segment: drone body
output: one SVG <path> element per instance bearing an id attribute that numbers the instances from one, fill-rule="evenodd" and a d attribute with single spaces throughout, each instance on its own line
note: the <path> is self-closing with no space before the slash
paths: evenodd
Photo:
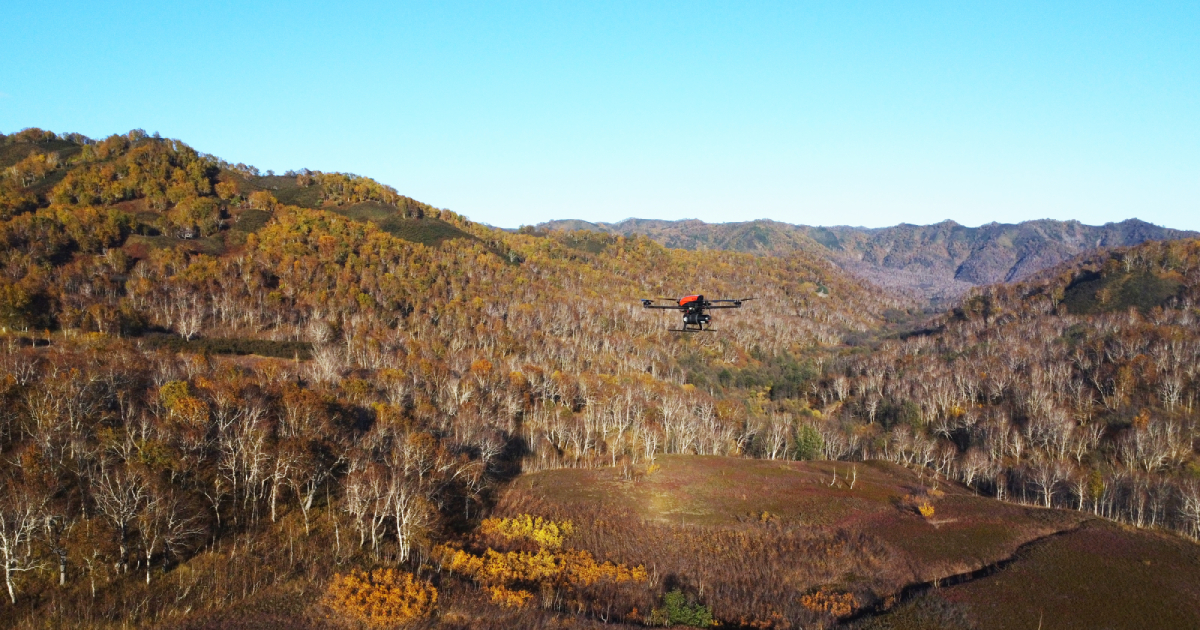
<path id="1" fill-rule="evenodd" d="M 669 329 L 674 332 L 700 332 L 711 329 L 706 327 L 711 323 L 711 317 L 705 310 L 729 308 L 740 308 L 744 302 L 755 298 L 748 298 L 708 300 L 702 295 L 690 295 L 678 299 L 672 298 L 658 298 L 674 304 L 654 304 L 655 299 L 641 299 L 644 308 L 682 311 L 682 329 Z"/>

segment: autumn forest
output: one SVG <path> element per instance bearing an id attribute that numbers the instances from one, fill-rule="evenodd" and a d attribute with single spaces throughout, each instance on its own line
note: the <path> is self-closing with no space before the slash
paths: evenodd
<path id="1" fill-rule="evenodd" d="M 426 627 L 430 628 L 656 626 L 775 628 L 973 627 L 985 623 L 967 601 L 904 598 L 904 588 L 989 566 L 1036 537 L 1101 522 L 1127 534 L 1193 546 L 1200 535 L 1200 240 L 1185 238 L 1094 250 L 1015 283 L 979 286 L 945 309 L 879 287 L 802 247 L 762 253 L 669 249 L 646 236 L 529 228 L 502 231 L 420 202 L 366 177 L 304 170 L 278 174 L 199 153 L 182 142 L 135 131 L 102 139 L 28 129 L 0 137 L 0 553 L 4 576 L 0 626 L 13 628 Z M 902 563 L 903 547 L 847 516 L 745 508 L 730 522 L 648 515 L 617 496 L 678 498 L 672 475 L 702 464 L 715 476 L 789 470 L 823 492 L 838 491 L 913 527 L 966 527 L 971 518 L 937 519 L 964 504 L 1015 516 L 1029 534 L 976 557 Z M 676 315 L 642 309 L 640 298 L 694 294 L 757 299 L 714 316 L 714 333 L 672 334 Z M 756 578 L 730 568 L 734 552 L 772 570 Z M 552 488 L 570 480 L 591 503 L 580 508 Z"/>

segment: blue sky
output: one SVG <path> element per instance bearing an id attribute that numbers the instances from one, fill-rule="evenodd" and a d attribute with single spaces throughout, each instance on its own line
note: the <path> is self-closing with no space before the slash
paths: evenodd
<path id="1" fill-rule="evenodd" d="M 413 197 L 494 225 L 510 227 L 559 218 L 613 221 L 628 217 L 730 221 L 765 218 L 804 224 L 886 225 L 954 220 L 967 225 L 1041 218 L 1076 219 L 1093 224 L 1136 217 L 1173 227 L 1200 229 L 1200 3 L 834 2 L 259 3 L 210 1 L 202 3 L 5 3 L 0 55 L 0 132 L 34 126 L 100 137 L 138 127 L 182 140 L 202 151 L 280 172 L 304 167 L 369 175 Z"/>

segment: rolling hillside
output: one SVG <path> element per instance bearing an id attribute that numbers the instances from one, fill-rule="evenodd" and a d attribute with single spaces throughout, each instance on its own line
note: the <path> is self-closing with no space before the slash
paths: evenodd
<path id="1" fill-rule="evenodd" d="M 1113 540 L 1183 576 L 1179 584 L 1145 583 L 1185 599 L 1192 575 L 1165 560 L 1176 551 L 1186 560 L 1200 530 L 1197 437 L 1200 240 L 1173 240 L 1100 250 L 1017 283 L 976 288 L 961 303 L 916 329 L 919 304 L 881 291 L 837 267 L 804 233 L 782 254 L 666 248 L 650 238 L 589 231 L 497 230 L 416 201 L 368 177 L 301 170 L 278 175 L 198 153 L 182 142 L 133 132 L 97 140 L 30 129 L 0 137 L 0 565 L 0 627 L 126 628 L 573 627 L 665 625 L 787 628 L 885 623 L 913 616 L 941 623 L 1027 596 L 1020 585 L 999 579 L 991 601 L 967 582 L 944 601 L 912 595 L 936 581 L 1011 563 L 1035 580 L 1050 570 L 1044 561 Z M 685 335 L 668 332 L 675 315 L 643 309 L 638 298 L 695 293 L 759 298 L 715 317 L 716 331 Z M 1142 575 L 1120 558 L 1089 558 L 1072 566 Z M 1083 522 L 1087 538 L 1044 538 Z"/>
<path id="2" fill-rule="evenodd" d="M 4 548 L 11 576 L 0 627 L 29 627 L 53 607 L 61 627 L 141 626 L 235 608 L 265 589 L 269 614 L 300 609 L 305 618 L 320 619 L 321 593 L 340 571 L 398 565 L 443 589 L 443 604 L 490 611 L 497 607 L 453 579 L 428 572 L 428 553 L 489 509 L 495 489 L 522 469 L 623 463 L 663 440 L 659 401 L 706 415 L 689 432 L 710 451 L 734 453 L 744 424 L 743 399 L 795 399 L 814 375 L 814 355 L 880 328 L 912 304 L 872 292 L 827 261 L 801 252 L 770 260 L 739 252 L 700 253 L 666 249 L 642 236 L 510 234 L 407 198 L 369 178 L 301 170 L 280 176 L 201 154 L 181 142 L 134 132 L 98 140 L 31 129 L 0 138 L 0 407 L 0 528 L 21 546 Z M 752 307 L 717 317 L 721 333 L 685 337 L 667 332 L 674 320 L 641 307 L 638 297 L 693 293 L 758 296 Z M 596 423 L 617 412 L 630 419 L 617 442 L 595 440 Z M 690 365 L 721 365 L 708 383 L 688 378 Z M 545 614 L 587 619 L 561 605 Z M 299 608 L 288 598 L 308 592 Z"/>

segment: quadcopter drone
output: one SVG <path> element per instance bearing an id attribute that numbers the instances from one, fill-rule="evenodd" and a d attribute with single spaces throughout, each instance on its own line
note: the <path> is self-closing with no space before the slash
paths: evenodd
<path id="1" fill-rule="evenodd" d="M 655 304 L 653 299 L 641 299 L 644 308 L 651 309 L 678 310 L 683 312 L 683 327 L 679 329 L 668 329 L 673 332 L 700 332 L 713 329 L 704 327 L 710 324 L 711 316 L 705 313 L 705 310 L 731 308 L 740 308 L 744 302 L 754 299 L 750 298 L 706 300 L 703 295 L 690 295 L 678 299 L 672 298 L 657 298 L 674 303 L 661 305 Z"/>

